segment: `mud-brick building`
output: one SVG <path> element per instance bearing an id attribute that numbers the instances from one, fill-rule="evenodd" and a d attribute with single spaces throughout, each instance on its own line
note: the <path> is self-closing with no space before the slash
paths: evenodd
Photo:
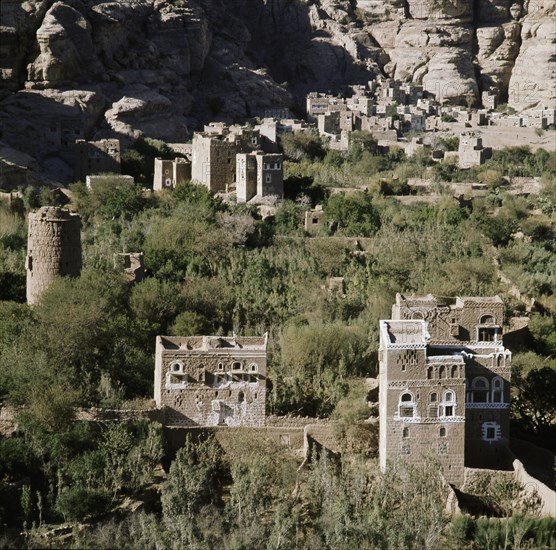
<path id="1" fill-rule="evenodd" d="M 171 189 L 175 188 L 178 183 L 183 183 L 191 180 L 191 162 L 185 158 L 177 157 L 173 160 L 168 160 L 159 157 L 155 158 L 154 167 L 153 190 Z"/>
<path id="2" fill-rule="evenodd" d="M 457 486 L 463 483 L 465 467 L 504 468 L 509 440 L 509 413 L 511 352 L 504 348 L 502 341 L 503 303 L 499 297 L 473 297 L 442 301 L 431 295 L 420 297 L 398 295 L 392 311 L 392 319 L 380 321 L 379 374 L 380 435 L 379 450 L 381 468 L 386 469 L 389 461 L 400 458 L 415 463 L 430 459 L 438 461 L 447 480 Z"/>
<path id="3" fill-rule="evenodd" d="M 459 168 L 468 168 L 484 164 L 492 155 L 492 149 L 483 147 L 482 137 L 473 132 L 467 132 L 461 134 L 458 148 Z"/>
<path id="4" fill-rule="evenodd" d="M 193 182 L 205 185 L 211 193 L 225 192 L 236 183 L 236 154 L 241 153 L 248 153 L 259 150 L 261 146 L 260 131 L 247 127 L 234 126 L 228 127 L 222 124 L 205 125 L 205 131 L 194 133 L 192 143 L 192 155 L 191 178 Z"/>
<path id="5" fill-rule="evenodd" d="M 267 335 L 260 337 L 229 337 L 207 336 L 178 337 L 158 336 L 156 340 L 154 390 L 155 401 L 158 408 L 163 408 L 166 426 L 265 426 L 265 414 L 267 365 Z"/>
<path id="6" fill-rule="evenodd" d="M 237 202 L 245 202 L 249 201 L 255 197 L 260 197 L 275 196 L 283 199 L 283 154 L 273 154 L 265 153 L 261 151 L 249 153 L 240 153 L 236 155 L 236 186 Z"/>
<path id="7" fill-rule="evenodd" d="M 78 181 L 85 181 L 87 175 L 91 175 L 105 173 L 112 173 L 119 174 L 121 170 L 120 143 L 118 139 L 104 139 L 97 141 L 88 141 L 78 138 L 75 142 L 75 179 Z"/>
<path id="8" fill-rule="evenodd" d="M 82 264 L 80 228 L 80 216 L 60 207 L 42 207 L 38 211 L 29 213 L 28 230 L 28 249 L 26 259 L 26 269 L 27 281 L 26 290 L 28 303 L 33 304 L 37 302 L 41 294 L 53 281 L 57 276 L 79 276 Z"/>

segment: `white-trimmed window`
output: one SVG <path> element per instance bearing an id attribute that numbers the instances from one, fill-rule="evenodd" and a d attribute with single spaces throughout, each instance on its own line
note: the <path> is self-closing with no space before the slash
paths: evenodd
<path id="1" fill-rule="evenodd" d="M 258 365 L 255 363 L 251 363 L 249 367 L 249 371 L 252 372 L 257 372 L 258 370 Z"/>
<path id="2" fill-rule="evenodd" d="M 183 362 L 179 361 L 175 361 L 170 364 L 170 368 L 169 369 L 171 373 L 183 373 L 184 371 L 184 366 Z"/>
<path id="3" fill-rule="evenodd" d="M 411 418 L 415 416 L 415 407 L 416 405 L 414 397 L 411 392 L 405 391 L 400 395 L 398 407 L 398 418 Z"/>
<path id="4" fill-rule="evenodd" d="M 443 392 L 443 398 L 440 404 L 439 409 L 439 416 L 444 417 L 451 417 L 456 416 L 456 399 L 455 394 L 456 393 L 449 389 Z"/>
<path id="5" fill-rule="evenodd" d="M 500 440 L 502 435 L 501 432 L 501 427 L 497 422 L 491 421 L 489 422 L 484 422 L 482 425 L 482 439 L 485 441 L 489 441 L 491 442 Z"/>

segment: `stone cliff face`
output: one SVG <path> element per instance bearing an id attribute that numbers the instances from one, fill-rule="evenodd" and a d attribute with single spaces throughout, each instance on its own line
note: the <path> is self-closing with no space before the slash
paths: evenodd
<path id="1" fill-rule="evenodd" d="M 555 104 L 555 0 L 251 0 L 60 0 L 2 0 L 0 28 L 0 117 L 2 140 L 31 154 L 59 170 L 52 158 L 65 148 L 60 161 L 70 162 L 71 143 L 76 137 L 118 137 L 128 143 L 144 134 L 175 142 L 184 138 L 202 122 L 218 118 L 233 120 L 299 104 L 304 93 L 311 90 L 336 91 L 347 83 L 363 83 L 379 72 L 403 80 L 422 82 L 426 89 L 442 97 L 462 101 L 494 87 L 502 100 L 519 109 Z"/>

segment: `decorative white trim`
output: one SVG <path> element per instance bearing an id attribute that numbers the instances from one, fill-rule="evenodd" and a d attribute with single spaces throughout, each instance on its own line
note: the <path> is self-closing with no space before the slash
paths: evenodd
<path id="1" fill-rule="evenodd" d="M 463 385 L 465 382 L 465 378 L 450 378 L 444 379 L 430 379 L 408 380 L 404 380 L 388 381 L 388 389 L 402 389 L 412 387 L 435 387 L 439 388 L 444 387 L 446 382 L 449 382 L 450 386 L 459 385 Z"/>
<path id="2" fill-rule="evenodd" d="M 506 409 L 510 407 L 510 403 L 479 403 L 465 402 L 465 409 Z"/>
<path id="3" fill-rule="evenodd" d="M 395 413 L 393 419 L 393 420 L 398 421 L 405 423 L 418 424 L 434 424 L 457 423 L 465 423 L 466 420 L 464 416 L 442 417 L 435 418 L 425 417 L 398 417 L 397 413 Z"/>

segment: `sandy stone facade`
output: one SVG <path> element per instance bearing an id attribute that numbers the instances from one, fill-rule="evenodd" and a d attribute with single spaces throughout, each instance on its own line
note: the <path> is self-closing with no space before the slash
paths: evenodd
<path id="1" fill-rule="evenodd" d="M 30 305 L 36 303 L 42 293 L 52 282 L 58 276 L 79 276 L 82 267 L 80 225 L 80 216 L 60 207 L 42 207 L 36 212 L 29 213 L 28 232 L 28 250 L 26 260 L 27 286 L 27 300 Z"/>
<path id="2" fill-rule="evenodd" d="M 473 166 L 478 166 L 484 164 L 485 161 L 491 157 L 492 149 L 483 147 L 482 139 L 480 136 L 472 132 L 460 134 L 459 148 L 458 146 L 459 168 L 469 168 Z"/>
<path id="3" fill-rule="evenodd" d="M 229 337 L 207 336 L 178 337 L 158 336 L 156 341 L 154 391 L 154 397 L 158 408 L 165 408 L 166 425 L 176 426 L 265 426 L 265 414 L 267 367 L 267 335 L 260 337 Z"/>
<path id="4" fill-rule="evenodd" d="M 449 302 L 442 302 L 432 295 L 421 297 L 398 295 L 392 311 L 392 320 L 380 321 L 379 376 L 380 430 L 379 452 L 381 468 L 386 469 L 388 461 L 401 457 L 411 462 L 419 462 L 431 457 L 439 462 L 448 481 L 459 486 L 464 482 L 464 466 L 474 467 L 503 468 L 509 439 L 509 413 L 511 352 L 505 349 L 502 343 L 503 303 L 499 296 L 480 298 L 457 298 Z"/>

